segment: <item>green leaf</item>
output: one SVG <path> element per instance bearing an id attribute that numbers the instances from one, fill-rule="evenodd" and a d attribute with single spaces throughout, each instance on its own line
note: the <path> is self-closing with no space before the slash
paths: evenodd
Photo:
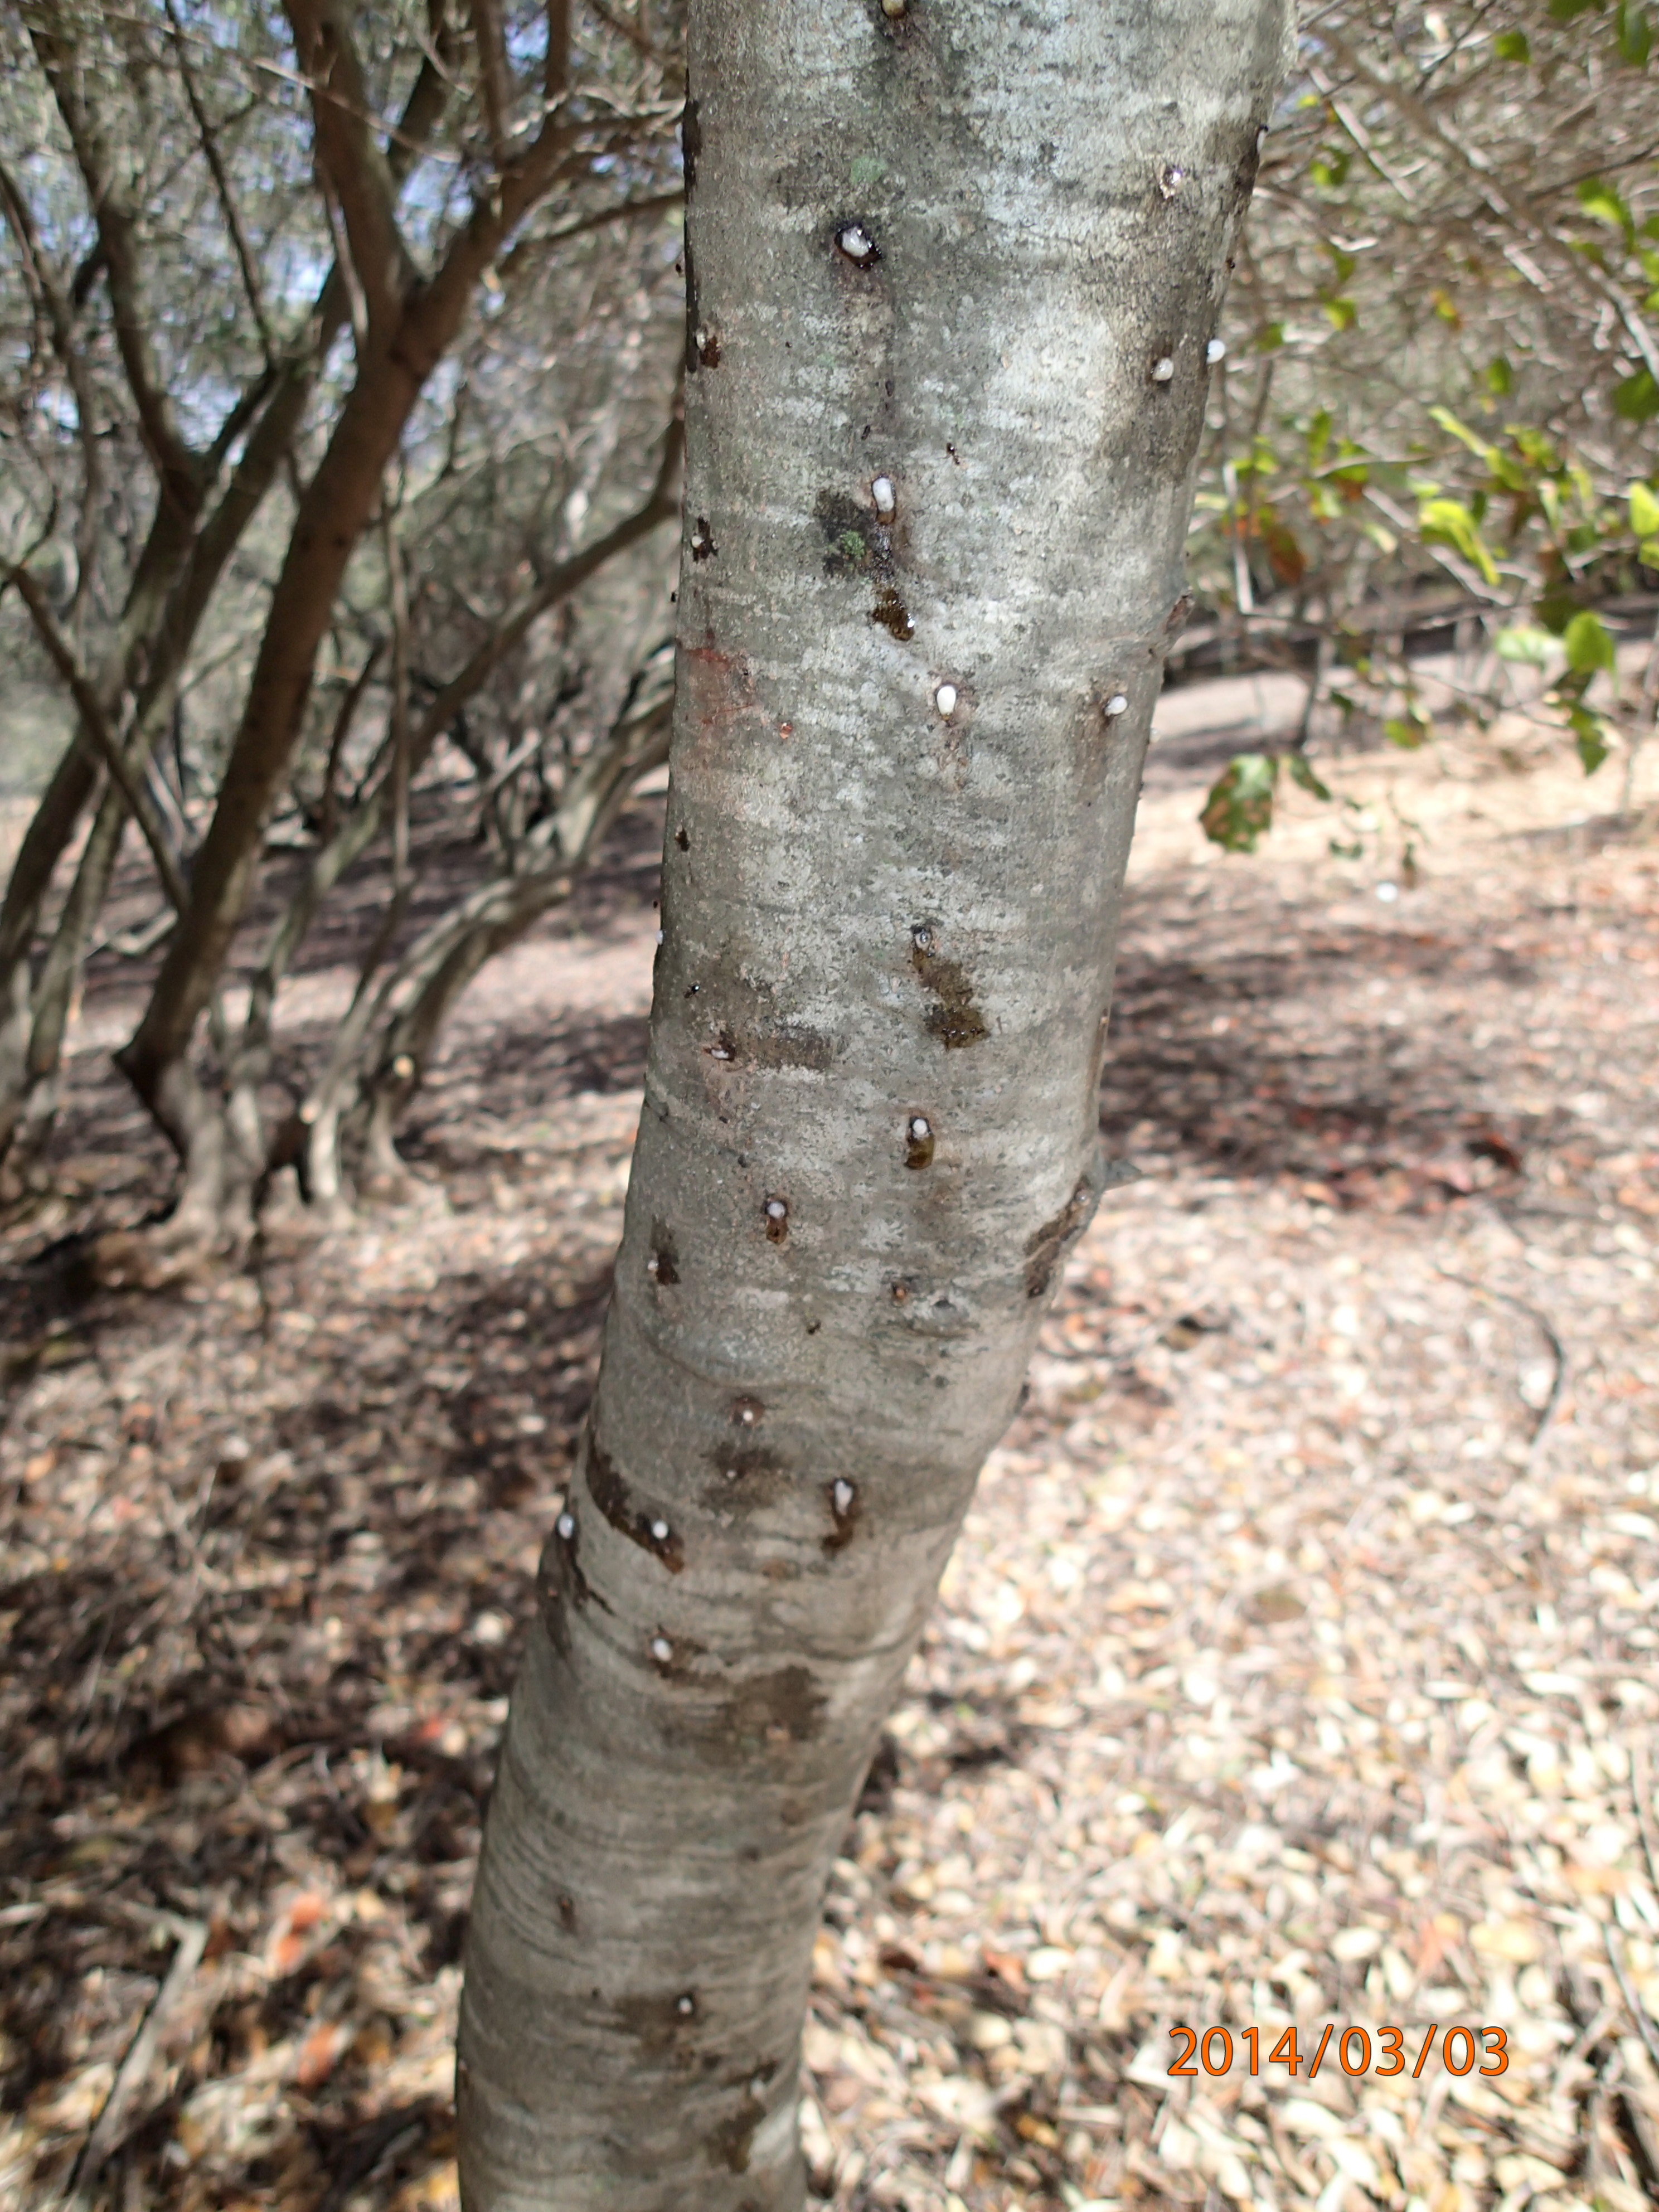
<path id="1" fill-rule="evenodd" d="M 1614 410 L 1624 420 L 1638 423 L 1648 420 L 1659 412 L 1659 383 L 1650 370 L 1644 367 L 1615 387 L 1613 400 Z"/>
<path id="2" fill-rule="evenodd" d="M 1485 381 L 1488 391 L 1496 396 L 1506 396 L 1513 391 L 1514 379 L 1511 365 L 1506 357 L 1498 356 L 1490 363 L 1486 373 Z"/>
<path id="3" fill-rule="evenodd" d="M 1638 559 L 1645 567 L 1659 571 L 1659 536 L 1640 544 L 1638 548 Z"/>
<path id="4" fill-rule="evenodd" d="M 1530 625 L 1516 625 L 1499 631 L 1494 641 L 1494 649 L 1500 659 L 1508 661 L 1541 667 L 1547 665 L 1556 647 L 1556 641 L 1547 629 Z"/>
<path id="5" fill-rule="evenodd" d="M 1581 183 L 1577 189 L 1577 197 L 1587 214 L 1621 233 L 1628 247 L 1633 246 L 1636 234 L 1634 220 L 1626 202 L 1613 186 L 1602 179 L 1590 179 Z"/>
<path id="6" fill-rule="evenodd" d="M 1333 795 L 1303 754 L 1292 752 L 1284 757 L 1293 781 L 1316 799 L 1329 802 Z"/>
<path id="7" fill-rule="evenodd" d="M 1282 322 L 1270 322 L 1262 326 L 1256 335 L 1254 343 L 1257 350 L 1266 353 L 1279 349 L 1285 342 L 1285 325 Z"/>
<path id="8" fill-rule="evenodd" d="M 1569 669 L 1579 674 L 1614 670 L 1616 659 L 1615 643 L 1610 632 L 1594 612 L 1585 610 L 1576 615 L 1567 625 L 1562 638 Z"/>
<path id="9" fill-rule="evenodd" d="M 1659 534 L 1659 497 L 1647 483 L 1639 481 L 1632 483 L 1627 489 L 1632 528 L 1641 539 Z"/>
<path id="10" fill-rule="evenodd" d="M 1341 331 L 1351 328 L 1358 319 L 1358 308 L 1352 299 L 1346 296 L 1326 300 L 1323 304 L 1326 314 L 1336 330 Z"/>
<path id="11" fill-rule="evenodd" d="M 1592 7 L 1600 8 L 1603 0 L 1549 0 L 1548 13 L 1552 19 L 1559 22 L 1570 22 Z"/>
<path id="12" fill-rule="evenodd" d="M 1468 428 L 1447 408 L 1437 404 L 1430 407 L 1428 412 L 1432 419 L 1481 459 L 1488 459 L 1492 450 L 1487 441 Z"/>
<path id="13" fill-rule="evenodd" d="M 1493 53 L 1498 59 L 1525 64 L 1530 61 L 1529 44 L 1525 33 L 1518 32 L 1505 32 L 1498 34 L 1493 43 Z"/>
<path id="14" fill-rule="evenodd" d="M 1307 433 L 1307 453 L 1310 469 L 1317 471 L 1328 449 L 1333 424 L 1329 411 L 1321 407 L 1311 418 Z"/>
<path id="15" fill-rule="evenodd" d="M 1621 57 L 1627 64 L 1639 69 L 1644 66 L 1651 52 L 1652 35 L 1645 9 L 1636 0 L 1620 0 L 1615 13 L 1615 37 Z"/>
<path id="16" fill-rule="evenodd" d="M 1212 788 L 1199 819 L 1206 836 L 1226 851 L 1251 853 L 1272 825 L 1275 787 L 1279 763 L 1277 757 L 1255 753 L 1237 755 Z"/>
<path id="17" fill-rule="evenodd" d="M 1489 586 L 1498 583 L 1498 570 L 1481 538 L 1474 515 L 1462 502 L 1443 497 L 1425 500 L 1419 507 L 1419 525 L 1425 541 L 1447 543 L 1477 567 Z"/>
<path id="18" fill-rule="evenodd" d="M 1583 707 L 1576 707 L 1570 712 L 1569 721 L 1574 733 L 1577 748 L 1586 775 L 1593 775 L 1607 757 L 1610 749 L 1607 740 L 1607 726 L 1603 717 Z"/>
<path id="19" fill-rule="evenodd" d="M 1389 743 L 1401 749 L 1413 750 L 1419 749 L 1425 740 L 1425 730 L 1415 720 L 1391 717 L 1384 720 L 1382 726 L 1384 735 Z"/>

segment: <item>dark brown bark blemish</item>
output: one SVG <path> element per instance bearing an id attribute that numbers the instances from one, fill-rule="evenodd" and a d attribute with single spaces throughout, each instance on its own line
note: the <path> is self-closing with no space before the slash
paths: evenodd
<path id="1" fill-rule="evenodd" d="M 690 546 L 694 563 L 701 563 L 714 558 L 718 550 L 713 539 L 710 527 L 707 517 L 697 515 L 690 534 Z"/>
<path id="2" fill-rule="evenodd" d="M 936 1138 L 931 1121 L 924 1115 L 914 1114 L 907 1118 L 905 1131 L 905 1165 L 908 1170 L 920 1170 L 931 1166 L 934 1158 Z"/>
<path id="3" fill-rule="evenodd" d="M 736 2174 L 748 2171 L 750 2148 L 756 2131 L 765 2116 L 764 2108 L 751 2093 L 746 2094 L 734 2115 L 717 2125 L 703 2141 L 711 2161 Z"/>
<path id="4" fill-rule="evenodd" d="M 682 825 L 674 831 L 674 843 L 682 852 L 689 850 L 690 842 L 688 830 Z"/>
<path id="5" fill-rule="evenodd" d="M 935 998 L 925 1018 L 925 1027 L 949 1049 L 963 1048 L 984 1040 L 991 1032 L 974 1000 L 972 981 L 960 963 L 943 957 L 936 949 L 933 930 L 924 926 L 913 930 L 912 964 L 924 988 Z"/>
<path id="6" fill-rule="evenodd" d="M 887 629 L 896 639 L 903 642 L 915 635 L 915 625 L 898 592 L 889 586 L 880 592 L 870 614 L 871 621 Z"/>
<path id="7" fill-rule="evenodd" d="M 710 1510 L 718 1510 L 736 1505 L 741 1510 L 772 1502 L 789 1478 L 775 1454 L 763 1447 L 750 1445 L 719 1446 L 708 1456 L 715 1475 L 704 1499 Z"/>
<path id="8" fill-rule="evenodd" d="M 742 1751 L 810 1741 L 819 1733 L 828 1702 L 807 1667 L 796 1663 L 744 1683 L 720 1710 L 716 1724 L 718 1735 L 734 1748 Z"/>
<path id="9" fill-rule="evenodd" d="M 683 168 L 685 190 L 689 196 L 695 187 L 703 143 L 701 126 L 699 102 L 694 98 L 688 98 L 684 110 L 681 126 Z"/>
<path id="10" fill-rule="evenodd" d="M 1025 1278 L 1027 1297 L 1038 1298 L 1047 1291 L 1065 1248 L 1086 1224 L 1093 1207 L 1095 1194 L 1090 1182 L 1079 1180 L 1065 1207 L 1036 1231 L 1027 1243 Z"/>
<path id="11" fill-rule="evenodd" d="M 777 1195 L 768 1195 L 763 1208 L 766 1235 L 769 1240 L 779 1245 L 787 1242 L 789 1232 L 789 1209 L 787 1200 Z"/>
<path id="12" fill-rule="evenodd" d="M 822 1540 L 822 1548 L 827 1554 L 834 1555 L 843 1550 L 852 1540 L 861 1517 L 862 1505 L 856 1486 L 844 1478 L 837 1478 L 824 1486 L 832 1522 L 831 1532 Z"/>
<path id="13" fill-rule="evenodd" d="M 614 1617 L 614 1609 L 588 1583 L 579 1563 L 580 1530 L 573 1516 L 563 1515 L 542 1551 L 538 1568 L 538 1591 L 544 1623 L 556 1650 L 565 1653 L 569 1646 L 563 1615 L 567 1603 L 580 1612 L 591 1602 Z M 567 1519 L 570 1523 L 568 1534 L 563 1528 Z"/>
<path id="14" fill-rule="evenodd" d="M 763 1402 L 754 1396 L 746 1394 L 738 1395 L 732 1401 L 731 1417 L 734 1423 L 744 1428 L 751 1428 L 757 1425 L 763 1416 L 765 1409 Z"/>
<path id="15" fill-rule="evenodd" d="M 814 517 L 826 543 L 825 573 L 831 575 L 884 574 L 891 565 L 891 539 L 871 512 L 842 493 L 825 489 L 818 493 L 814 501 Z"/>
<path id="16" fill-rule="evenodd" d="M 827 1071 L 836 1054 L 836 1040 L 827 1036 L 803 1027 L 782 1024 L 745 1032 L 736 1044 L 746 1064 L 773 1070 L 796 1066 L 817 1073 Z"/>
<path id="17" fill-rule="evenodd" d="M 874 235 L 873 227 L 862 217 L 854 216 L 842 218 L 832 226 L 832 239 L 835 248 L 841 259 L 861 273 L 870 272 L 884 258 Z"/>
<path id="18" fill-rule="evenodd" d="M 682 2063 L 690 2063 L 690 2055 L 683 2051 L 686 2037 L 698 2027 L 701 2014 L 695 1990 L 663 1995 L 619 1998 L 614 2009 L 620 2026 L 637 2040 L 645 2054 L 655 2057 L 678 2054 Z"/>
<path id="19" fill-rule="evenodd" d="M 657 1218 L 653 1224 L 650 1254 L 647 1262 L 647 1272 L 659 1286 L 672 1286 L 680 1281 L 678 1265 L 679 1257 L 674 1236 L 665 1223 Z"/>
<path id="20" fill-rule="evenodd" d="M 621 1473 L 590 1433 L 587 1444 L 586 1477 L 588 1493 L 609 1524 L 626 1539 L 655 1556 L 672 1574 L 678 1574 L 684 1567 L 684 1540 L 672 1527 L 664 1513 L 638 1504 Z"/>

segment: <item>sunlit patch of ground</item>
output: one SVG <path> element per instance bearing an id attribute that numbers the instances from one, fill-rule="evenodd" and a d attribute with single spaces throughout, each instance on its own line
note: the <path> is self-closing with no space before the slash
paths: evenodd
<path id="1" fill-rule="evenodd" d="M 1223 860 L 1197 837 L 1194 783 L 1154 775 L 1142 814 L 1103 1115 L 1108 1146 L 1140 1166 L 1085 1238 L 1045 1335 L 1030 1402 L 993 1462 L 830 1889 L 806 2049 L 814 2179 L 839 2208 L 1184 2203 L 1635 2210 L 1658 2166 L 1659 1886 L 1643 1841 L 1659 1704 L 1658 848 L 1595 817 L 1610 801 L 1516 732 L 1443 756 L 1360 755 L 1328 771 L 1355 805 L 1344 823 L 1299 794 L 1258 857 Z M 416 1200 L 319 1243 L 291 1212 L 275 1219 L 257 1273 L 148 1301 L 89 1291 L 51 1240 L 110 1218 L 108 1159 L 126 1154 L 135 1211 L 147 1170 L 102 1056 L 114 1001 L 91 994 L 54 1205 L 15 1231 L 5 1267 L 0 1717 L 0 2200 L 43 2205 L 101 2127 L 101 2203 L 354 2212 L 453 2205 L 448 2047 L 478 1821 L 531 1583 L 591 1382 L 635 1115 L 654 917 L 637 869 L 569 935 L 541 938 L 471 1001 L 410 1133 Z M 1326 2023 L 1400 2028 L 1409 2063 L 1394 2077 L 1307 2066 Z M 1507 2072 L 1412 2071 L 1429 2023 L 1503 2028 Z M 1171 2080 L 1176 2022 L 1231 2031 L 1231 2069 Z M 1295 2027 L 1297 2076 L 1267 2054 Z"/>

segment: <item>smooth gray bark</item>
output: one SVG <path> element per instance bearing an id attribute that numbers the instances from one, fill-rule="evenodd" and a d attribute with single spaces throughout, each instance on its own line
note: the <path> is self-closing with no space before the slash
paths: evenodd
<path id="1" fill-rule="evenodd" d="M 1192 471 L 1227 258 L 1285 52 L 1285 0 L 1175 0 L 1080 10 L 1064 0 L 799 5 L 693 0 L 688 113 L 688 490 L 663 916 L 645 1101 L 596 1400 L 514 1698 L 475 1898 L 457 2075 L 467 2212 L 788 2212 L 804 2196 L 795 2123 L 799 2042 L 820 1899 L 858 1784 L 933 1594 L 982 1460 L 1011 1416 L 1052 1285 L 1103 1183 L 1096 1109 L 1123 870 L 1164 647 L 1180 617 Z"/>

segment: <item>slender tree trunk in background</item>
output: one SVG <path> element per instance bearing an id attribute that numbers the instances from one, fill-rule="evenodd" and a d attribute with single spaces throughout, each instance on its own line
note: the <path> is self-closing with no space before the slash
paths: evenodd
<path id="1" fill-rule="evenodd" d="M 1227 258 L 1286 50 L 1286 0 L 1153 0 L 1132 10 L 918 0 L 913 8 L 693 0 L 688 113 L 688 490 L 663 920 L 644 1106 L 596 1400 L 514 1698 L 474 1902 L 457 2075 L 467 2212 L 790 2212 L 804 2197 L 795 2118 L 799 2034 L 823 1881 L 984 1458 L 1010 1419 L 1050 1291 L 1101 1188 L 1097 1097 L 1123 871 L 1164 650 L 1180 613 L 1191 475 Z"/>

